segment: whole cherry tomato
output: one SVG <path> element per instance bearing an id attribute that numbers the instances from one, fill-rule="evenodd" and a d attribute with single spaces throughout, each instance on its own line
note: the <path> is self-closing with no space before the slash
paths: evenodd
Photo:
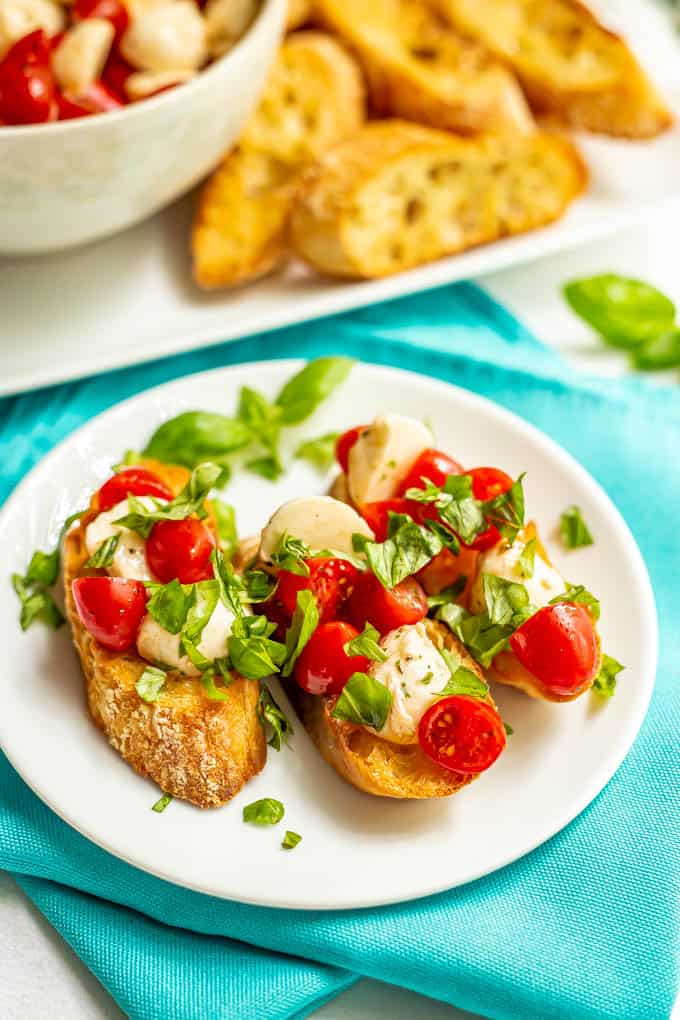
<path id="1" fill-rule="evenodd" d="M 115 30 L 115 39 L 119 40 L 129 25 L 129 16 L 126 8 L 120 0 L 77 0 L 71 9 L 73 19 L 75 22 L 92 17 L 107 20 L 112 24 Z"/>
<path id="2" fill-rule="evenodd" d="M 203 522 L 195 518 L 188 517 L 182 520 L 167 520 L 158 522 L 153 527 L 146 543 L 146 558 L 152 572 L 162 583 L 167 583 L 176 578 L 183 584 L 190 584 L 213 577 L 213 570 L 210 558 L 214 545 L 214 540 L 209 530 Z"/>
<path id="3" fill-rule="evenodd" d="M 72 590 L 78 615 L 84 626 L 102 646 L 110 650 L 121 652 L 127 650 L 134 644 L 139 627 L 146 610 L 147 592 L 142 582 L 135 580 L 99 576 L 78 578 L 72 582 Z"/>
<path id="4" fill-rule="evenodd" d="M 365 672 L 369 665 L 370 660 L 362 655 L 348 655 L 344 647 L 347 642 L 358 636 L 358 631 L 349 623 L 336 621 L 319 625 L 304 648 L 295 666 L 295 678 L 300 687 L 309 693 L 319 695 L 339 695 L 352 674 L 356 672 Z"/>
<path id="5" fill-rule="evenodd" d="M 428 608 L 426 595 L 419 583 L 412 577 L 407 578 L 392 589 L 385 588 L 373 573 L 367 572 L 359 575 L 347 607 L 347 615 L 357 629 L 362 630 L 368 621 L 383 635 L 403 625 L 417 623 L 427 615 Z"/>
<path id="6" fill-rule="evenodd" d="M 420 454 L 401 483 L 398 490 L 397 495 L 404 496 L 407 490 L 411 488 L 424 489 L 423 478 L 439 487 L 443 486 L 448 475 L 457 475 L 463 472 L 462 466 L 445 453 L 433 448 L 427 448 Z"/>
<path id="7" fill-rule="evenodd" d="M 16 42 L 10 49 L 0 64 L 0 122 L 15 125 L 46 122 L 52 118 L 56 112 L 55 98 L 56 90 L 54 79 L 49 64 L 49 46 L 44 31 L 36 30 Z"/>
<path id="8" fill-rule="evenodd" d="M 141 467 L 131 467 L 121 471 L 108 480 L 98 491 L 96 499 L 97 508 L 101 512 L 109 509 L 121 502 L 129 494 L 137 496 L 143 496 L 147 495 L 161 499 L 172 500 L 173 495 L 170 489 L 153 472 Z"/>
<path id="9" fill-rule="evenodd" d="M 472 478 L 472 493 L 475 499 L 482 501 L 488 501 L 508 491 L 512 487 L 513 479 L 500 469 L 489 467 L 480 467 L 464 472 Z M 500 541 L 501 535 L 495 525 L 492 525 L 484 531 L 480 533 L 469 546 L 479 552 L 489 549 Z"/>
<path id="10" fill-rule="evenodd" d="M 420 516 L 420 504 L 401 498 L 391 499 L 366 503 L 361 508 L 361 514 L 372 530 L 378 542 L 383 542 L 387 539 L 390 512 L 409 515 L 416 519 Z"/>
<path id="11" fill-rule="evenodd" d="M 359 570 L 347 560 L 333 557 L 313 557 L 305 560 L 310 575 L 303 576 L 282 569 L 278 575 L 278 586 L 271 600 L 265 607 L 265 612 L 269 613 L 269 606 L 273 609 L 272 618 L 277 622 L 290 621 L 296 608 L 298 591 L 306 589 L 312 592 L 319 612 L 320 622 L 324 623 L 337 617 L 341 607 L 349 594 L 359 574 Z"/>
<path id="12" fill-rule="evenodd" d="M 591 616 L 583 605 L 565 602 L 546 606 L 540 609 L 515 631 L 510 638 L 510 648 L 522 665 L 532 674 L 553 694 L 567 697 L 579 692 L 588 686 L 596 674 L 599 662 L 599 648 L 594 626 Z"/>
<path id="13" fill-rule="evenodd" d="M 491 704 L 480 699 L 464 695 L 454 695 L 435 702 L 424 714 L 419 725 L 418 736 L 420 746 L 426 755 L 445 769 L 467 775 L 483 772 L 494 763 L 506 745 L 505 730 L 499 714 Z"/>
<path id="14" fill-rule="evenodd" d="M 336 443 L 336 458 L 343 472 L 347 473 L 349 452 L 358 439 L 362 431 L 368 427 L 365 425 L 359 425 L 348 430 L 339 437 Z"/>
<path id="15" fill-rule="evenodd" d="M 58 114 L 58 120 L 69 120 L 91 115 L 92 111 L 70 100 L 64 95 L 57 93 L 56 98 L 56 102 Z"/>

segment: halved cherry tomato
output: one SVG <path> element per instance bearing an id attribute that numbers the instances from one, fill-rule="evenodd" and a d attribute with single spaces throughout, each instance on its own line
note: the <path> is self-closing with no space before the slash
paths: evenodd
<path id="1" fill-rule="evenodd" d="M 423 478 L 439 487 L 443 486 L 448 475 L 457 475 L 463 472 L 462 466 L 445 453 L 433 448 L 427 448 L 420 454 L 401 483 L 396 495 L 403 496 L 409 488 L 421 489 L 425 487 Z"/>
<path id="2" fill-rule="evenodd" d="M 58 120 L 69 120 L 91 115 L 92 111 L 70 100 L 65 96 L 58 93 L 56 96 L 56 102 L 58 114 Z"/>
<path id="3" fill-rule="evenodd" d="M 421 505 L 414 501 L 410 501 L 403 498 L 395 498 L 386 500 L 370 502 L 365 504 L 361 507 L 361 514 L 372 530 L 378 542 L 383 542 L 387 539 L 390 512 L 401 514 L 408 514 L 416 519 Z"/>
<path id="4" fill-rule="evenodd" d="M 110 650 L 121 652 L 127 650 L 134 644 L 139 626 L 146 611 L 147 592 L 142 582 L 123 578 L 100 577 L 81 577 L 73 581 L 72 588 L 76 609 L 84 626 L 102 646 Z"/>
<path id="5" fill-rule="evenodd" d="M 49 48 L 45 32 L 39 29 L 23 37 L 12 46 L 0 64 L 0 122 L 15 125 L 46 122 L 52 118 L 56 111 L 55 99 L 56 91 L 55 81 L 49 66 Z"/>
<path id="6" fill-rule="evenodd" d="M 424 714 L 419 725 L 418 737 L 421 748 L 432 760 L 445 769 L 463 774 L 475 774 L 486 771 L 496 760 L 506 745 L 506 735 L 501 718 L 492 705 L 480 699 L 464 695 L 456 695 L 436 701 Z"/>
<path id="7" fill-rule="evenodd" d="M 596 634 L 591 616 L 583 605 L 565 602 L 546 606 L 540 609 L 515 631 L 510 638 L 510 648 L 522 665 L 531 673 L 552 693 L 563 696 L 570 696 L 587 687 L 596 674 L 599 661 L 599 652 Z"/>
<path id="8" fill-rule="evenodd" d="M 125 84 L 129 76 L 134 73 L 134 69 L 122 56 L 116 46 L 114 45 L 102 72 L 102 79 L 105 83 L 121 101 L 124 101 L 126 96 Z"/>
<path id="9" fill-rule="evenodd" d="M 167 583 L 176 578 L 183 584 L 190 584 L 213 577 L 213 571 L 210 558 L 214 545 L 213 537 L 204 523 L 198 519 L 189 517 L 182 520 L 172 520 L 160 521 L 153 526 L 146 544 L 146 558 L 152 572 L 162 583 Z"/>
<path id="10" fill-rule="evenodd" d="M 337 617 L 343 603 L 349 594 L 359 574 L 359 569 L 346 560 L 333 557 L 312 557 L 305 561 L 309 569 L 309 576 L 303 576 L 282 569 L 278 575 L 278 587 L 264 609 L 268 616 L 271 608 L 272 619 L 279 623 L 290 621 L 295 610 L 298 591 L 307 589 L 312 592 L 319 612 L 320 622 L 324 623 Z"/>
<path id="11" fill-rule="evenodd" d="M 359 575 L 347 607 L 347 615 L 356 628 L 363 630 L 366 622 L 370 622 L 382 635 L 403 625 L 417 623 L 425 617 L 428 609 L 426 596 L 420 584 L 412 577 L 407 578 L 392 589 L 386 589 L 372 572 L 367 572 Z"/>
<path id="12" fill-rule="evenodd" d="M 445 548 L 438 554 L 424 567 L 416 575 L 418 580 L 428 595 L 434 595 L 457 582 L 462 575 L 467 579 L 465 591 L 467 593 L 477 573 L 477 561 L 480 554 L 475 550 L 461 545 L 460 553 L 455 554 L 450 550 Z"/>
<path id="13" fill-rule="evenodd" d="M 126 8 L 120 0 L 77 0 L 71 9 L 73 21 L 77 22 L 91 17 L 107 20 L 112 24 L 115 30 L 115 39 L 119 40 L 129 25 L 129 16 Z"/>
<path id="14" fill-rule="evenodd" d="M 489 467 L 480 467 L 464 472 L 472 478 L 472 493 L 475 499 L 482 501 L 488 501 L 508 491 L 512 487 L 513 479 L 500 469 Z M 484 531 L 480 533 L 470 545 L 471 548 L 480 552 L 491 548 L 500 541 L 501 535 L 495 525 L 492 525 Z"/>
<path id="15" fill-rule="evenodd" d="M 358 636 L 358 632 L 351 624 L 339 621 L 334 621 L 319 625 L 304 648 L 295 667 L 295 678 L 300 687 L 309 693 L 319 695 L 339 695 L 353 672 L 365 672 L 369 665 L 369 659 L 360 655 L 348 655 L 343 648 L 347 642 Z"/>
<path id="16" fill-rule="evenodd" d="M 339 437 L 336 443 L 336 458 L 343 472 L 347 473 L 349 452 L 358 439 L 362 431 L 368 427 L 365 425 L 359 425 L 348 430 Z"/>
<path id="17" fill-rule="evenodd" d="M 170 489 L 153 472 L 141 467 L 131 467 L 121 471 L 108 480 L 99 490 L 96 497 L 97 508 L 101 512 L 109 509 L 121 502 L 129 494 L 140 496 L 148 495 L 161 499 L 172 500 L 173 495 Z"/>
<path id="18" fill-rule="evenodd" d="M 76 101 L 94 113 L 100 113 L 112 111 L 120 108 L 125 105 L 120 96 L 102 80 L 98 80 L 93 82 L 86 88 L 84 92 L 76 97 Z"/>

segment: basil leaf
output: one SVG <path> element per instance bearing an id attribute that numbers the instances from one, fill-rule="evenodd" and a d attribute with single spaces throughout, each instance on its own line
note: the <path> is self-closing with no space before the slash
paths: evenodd
<path id="1" fill-rule="evenodd" d="M 261 725 L 266 732 L 268 726 L 271 731 L 267 744 L 280 752 L 283 743 L 287 744 L 290 737 L 294 731 L 291 723 L 272 695 L 267 685 L 261 684 L 257 708 L 257 715 Z"/>
<path id="2" fill-rule="evenodd" d="M 263 432 L 267 433 L 273 430 L 278 430 L 282 410 L 275 404 L 270 403 L 264 395 L 248 386 L 242 386 L 240 393 L 237 415 L 240 420 L 248 424 L 252 435 L 261 440 Z"/>
<path id="3" fill-rule="evenodd" d="M 487 614 L 472 615 L 459 605 L 450 604 L 437 609 L 436 618 L 444 622 L 465 646 L 478 663 L 484 668 L 488 668 L 496 655 L 507 648 L 509 638 L 516 628 L 511 625 L 492 624 Z"/>
<path id="4" fill-rule="evenodd" d="M 617 676 L 625 667 L 615 659 L 607 654 L 603 654 L 600 670 L 593 684 L 593 690 L 600 696 L 607 699 L 613 696 L 617 683 Z"/>
<path id="5" fill-rule="evenodd" d="M 520 576 L 525 579 L 529 579 L 533 577 L 535 566 L 535 559 L 537 544 L 536 538 L 531 538 L 525 545 L 519 557 L 517 565 Z"/>
<path id="6" fill-rule="evenodd" d="M 59 544 L 52 553 L 47 553 L 37 550 L 33 553 L 26 572 L 24 580 L 28 583 L 35 583 L 50 587 L 55 583 L 59 575 L 60 563 Z"/>
<path id="7" fill-rule="evenodd" d="M 600 616 L 600 601 L 582 585 L 572 585 L 567 581 L 567 589 L 562 593 L 550 600 L 550 606 L 562 602 L 571 602 L 584 605 L 588 610 L 594 621 L 598 620 Z"/>
<path id="8" fill-rule="evenodd" d="M 456 533 L 463 541 L 469 544 L 486 526 L 482 510 L 482 504 L 472 496 L 472 480 L 469 475 L 449 475 L 443 487 L 438 487 L 429 481 L 423 489 L 409 489 L 406 494 L 407 498 L 426 503 L 434 503 L 439 513 L 440 520 Z M 443 538 L 446 545 L 455 552 L 459 551 L 459 543 L 453 544 Z M 433 528 L 433 522 L 428 522 L 426 526 Z M 442 538 L 441 530 L 437 530 L 437 534 Z"/>
<path id="9" fill-rule="evenodd" d="M 213 496 L 211 502 L 212 508 L 215 518 L 220 547 L 225 557 L 231 559 L 238 545 L 238 537 L 235 510 L 233 506 Z"/>
<path id="10" fill-rule="evenodd" d="M 351 675 L 337 701 L 332 712 L 332 717 L 361 725 L 370 726 L 379 731 L 385 725 L 392 702 L 392 695 L 388 688 L 367 673 L 357 672 Z"/>
<path id="11" fill-rule="evenodd" d="M 300 834 L 287 830 L 280 846 L 284 849 L 293 849 L 301 842 L 302 838 Z"/>
<path id="12" fill-rule="evenodd" d="M 192 469 L 203 461 L 216 461 L 248 445 L 253 436 L 247 423 L 215 413 L 200 411 L 190 411 L 183 413 L 161 425 L 154 433 L 144 451 L 144 456 L 171 463 L 180 464 Z"/>
<path id="13" fill-rule="evenodd" d="M 518 478 L 508 491 L 483 504 L 483 511 L 488 525 L 494 525 L 511 546 L 524 524 L 525 504 L 523 486 L 524 472 Z"/>
<path id="14" fill-rule="evenodd" d="M 510 736 L 514 734 L 514 730 L 511 725 L 505 722 L 503 722 L 504 729 L 507 736 Z"/>
<path id="15" fill-rule="evenodd" d="M 215 680 L 215 672 L 211 669 L 207 669 L 201 673 L 201 680 L 204 691 L 209 700 L 218 701 L 224 701 L 228 699 L 229 695 L 227 691 L 223 688 L 217 687 Z"/>
<path id="16" fill-rule="evenodd" d="M 565 548 L 570 549 L 593 545 L 593 539 L 582 516 L 580 508 L 573 504 L 560 515 L 560 535 Z"/>
<path id="17" fill-rule="evenodd" d="M 163 670 L 153 666 L 147 666 L 141 674 L 136 683 L 136 690 L 141 699 L 148 703 L 152 703 L 156 701 L 167 679 L 167 673 Z"/>
<path id="18" fill-rule="evenodd" d="M 281 390 L 275 402 L 281 411 L 281 422 L 286 425 L 298 424 L 310 416 L 316 409 L 347 377 L 354 363 L 352 359 L 344 357 L 322 357 L 307 363 L 304 368 L 290 379 Z"/>
<path id="19" fill-rule="evenodd" d="M 63 615 L 49 592 L 42 588 L 28 587 L 25 579 L 18 574 L 12 574 L 12 582 L 15 592 L 21 601 L 20 624 L 21 628 L 24 632 L 34 621 L 39 620 L 56 631 L 65 621 Z"/>
<path id="20" fill-rule="evenodd" d="M 284 677 L 290 676 L 297 660 L 319 623 L 319 612 L 312 592 L 307 589 L 297 591 L 296 600 L 296 606 L 291 623 L 286 632 L 285 640 L 286 654 L 286 659 L 281 671 Z"/>
<path id="21" fill-rule="evenodd" d="M 261 679 L 276 673 L 286 658 L 286 647 L 282 643 L 270 640 L 265 633 L 258 633 L 257 628 L 263 626 L 255 621 L 264 620 L 264 617 L 237 617 L 233 624 L 231 633 L 228 638 L 228 653 L 234 670 L 247 679 Z"/>
<path id="22" fill-rule="evenodd" d="M 186 485 L 175 499 L 165 504 L 153 498 L 151 510 L 134 495 L 127 495 L 128 513 L 112 523 L 129 528 L 147 539 L 155 523 L 165 520 L 182 520 L 192 515 L 202 518 L 206 517 L 205 500 L 214 485 L 221 475 L 221 469 L 217 464 L 206 462 L 197 466 L 193 471 Z"/>
<path id="23" fill-rule="evenodd" d="M 112 466 L 113 473 L 119 473 L 124 469 L 130 466 L 137 465 L 142 461 L 143 455 L 136 451 L 128 448 L 123 455 L 120 461 Z"/>
<path id="24" fill-rule="evenodd" d="M 179 634 L 184 626 L 189 609 L 189 596 L 177 578 L 172 581 L 155 589 L 147 604 L 147 613 L 162 627 L 171 634 Z"/>
<path id="25" fill-rule="evenodd" d="M 631 355 L 634 367 L 641 371 L 658 371 L 676 368 L 680 366 L 680 329 L 674 328 L 647 340 L 633 350 Z"/>
<path id="26" fill-rule="evenodd" d="M 211 554 L 211 561 L 219 592 L 219 596 L 226 608 L 236 616 L 243 616 L 243 604 L 246 594 L 244 582 L 236 574 L 231 563 L 226 563 L 223 554 L 218 550 L 214 550 Z"/>
<path id="27" fill-rule="evenodd" d="M 152 810 L 157 813 L 162 813 L 173 799 L 173 795 L 168 793 L 163 793 L 160 799 L 152 806 Z"/>
<path id="28" fill-rule="evenodd" d="M 84 566 L 94 568 L 105 568 L 112 564 L 115 552 L 120 540 L 120 534 L 114 534 L 102 542 L 95 551 L 93 555 L 85 562 Z"/>
<path id="29" fill-rule="evenodd" d="M 436 595 L 428 596 L 427 602 L 430 609 L 446 605 L 455 601 L 462 593 L 465 589 L 468 579 L 466 575 L 460 575 L 453 584 L 444 588 Z"/>
<path id="30" fill-rule="evenodd" d="M 251 472 L 271 481 L 275 481 L 279 479 L 283 472 L 283 467 L 278 457 L 272 456 L 263 456 L 245 462 L 244 467 Z"/>
<path id="31" fill-rule="evenodd" d="M 575 312 L 597 331 L 606 340 L 616 347 L 631 348 L 673 327 L 675 315 L 674 303 L 657 289 L 642 281 L 613 274 L 601 274 L 593 277 L 572 281 L 564 287 L 565 298 Z"/>
<path id="32" fill-rule="evenodd" d="M 189 591 L 187 612 L 182 632 L 182 639 L 187 640 L 193 644 L 198 646 L 203 631 L 210 619 L 220 598 L 220 592 L 219 583 L 213 579 L 194 583 Z"/>
<path id="33" fill-rule="evenodd" d="M 277 824 L 284 817 L 285 811 L 283 804 L 279 800 L 272 798 L 263 798 L 243 807 L 243 821 L 261 825 Z"/>
<path id="34" fill-rule="evenodd" d="M 242 579 L 245 586 L 247 601 L 250 603 L 259 603 L 267 601 L 274 593 L 278 585 L 278 580 L 265 571 L 260 569 L 254 570 L 247 570 L 244 574 Z"/>
<path id="35" fill-rule="evenodd" d="M 450 663 L 445 659 L 451 670 L 451 675 L 444 688 L 437 693 L 437 698 L 463 695 L 485 700 L 488 695 L 488 685 L 471 670 L 462 666 L 452 669 Z M 442 655 L 447 649 L 441 649 Z"/>
<path id="36" fill-rule="evenodd" d="M 316 438 L 304 441 L 296 448 L 295 458 L 306 460 L 321 471 L 327 471 L 334 462 L 336 445 L 340 432 L 330 432 Z"/>
<path id="37" fill-rule="evenodd" d="M 460 543 L 457 536 L 444 524 L 440 521 L 433 519 L 428 519 L 422 523 L 425 528 L 435 534 L 440 540 L 443 546 L 451 551 L 455 556 L 460 552 Z"/>
<path id="38" fill-rule="evenodd" d="M 309 576 L 310 572 L 309 568 L 305 561 L 312 553 L 304 542 L 291 536 L 284 532 L 280 537 L 276 547 L 271 556 L 271 562 L 280 569 L 302 576 Z"/>
<path id="39" fill-rule="evenodd" d="M 344 652 L 349 656 L 361 655 L 373 661 L 383 662 L 388 658 L 387 654 L 379 644 L 380 636 L 378 631 L 371 624 L 367 622 L 362 633 L 344 644 Z"/>
<path id="40" fill-rule="evenodd" d="M 490 574 L 482 573 L 482 579 L 485 602 L 489 619 L 492 624 L 509 625 L 515 613 L 525 609 L 529 604 L 529 597 L 525 587 L 521 584 Z"/>
<path id="41" fill-rule="evenodd" d="M 419 525 L 404 515 L 390 514 L 390 527 L 386 541 L 380 544 L 369 540 L 359 543 L 366 556 L 369 567 L 385 588 L 392 589 L 407 577 L 414 574 L 428 563 L 443 547 L 439 538 L 429 530 Z M 399 525 L 393 532 L 393 520 Z"/>

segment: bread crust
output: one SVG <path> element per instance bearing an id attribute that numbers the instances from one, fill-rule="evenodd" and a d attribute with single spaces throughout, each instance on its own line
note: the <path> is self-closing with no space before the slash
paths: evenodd
<path id="1" fill-rule="evenodd" d="M 76 611 L 71 584 L 76 577 L 100 575 L 104 572 L 83 567 L 89 555 L 85 546 L 85 528 L 96 512 L 93 508 L 64 539 L 63 566 L 66 612 L 83 671 L 87 701 L 91 717 L 111 745 L 136 772 L 156 783 L 162 791 L 204 808 L 221 806 L 233 797 L 266 763 L 266 745 L 263 731 L 256 714 L 260 686 L 254 681 L 236 678 L 228 689 L 228 700 L 216 702 L 206 698 L 200 679 L 172 673 L 156 701 L 148 704 L 139 697 L 135 686 L 147 663 L 132 650 L 122 654 L 106 651 L 83 626 Z M 143 459 L 142 464 L 160 477 L 176 495 L 189 477 L 187 469 Z"/>

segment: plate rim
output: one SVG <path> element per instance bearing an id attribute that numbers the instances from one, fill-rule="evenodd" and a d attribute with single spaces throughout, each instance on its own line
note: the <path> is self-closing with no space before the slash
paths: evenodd
<path id="1" fill-rule="evenodd" d="M 642 698 L 638 700 L 637 714 L 632 714 L 623 728 L 615 752 L 608 755 L 606 768 L 582 788 L 564 819 L 543 827 L 537 826 L 535 835 L 497 863 L 465 875 L 452 883 L 435 883 L 410 896 L 381 896 L 350 902 L 330 900 L 319 906 L 291 899 L 275 903 L 204 884 L 187 881 L 171 871 L 144 863 L 115 847 L 110 842 L 92 834 L 85 823 L 76 820 L 27 776 L 26 771 L 7 748 L 2 716 L 0 720 L 0 748 L 12 766 L 33 793 L 64 822 L 90 842 L 140 871 L 178 887 L 217 898 L 272 909 L 288 909 L 309 911 L 362 909 L 415 901 L 469 884 L 512 864 L 551 839 L 574 821 L 605 788 L 628 754 L 646 716 L 654 690 L 658 665 L 659 643 L 658 615 L 651 580 L 639 547 L 625 519 L 600 483 L 566 450 L 539 428 L 491 399 L 449 382 L 408 369 L 357 359 L 353 371 L 367 371 L 402 379 L 409 376 L 446 394 L 452 390 L 458 399 L 478 407 L 482 412 L 510 425 L 522 435 L 528 435 L 552 457 L 577 474 L 607 512 L 608 523 L 614 524 L 635 563 L 644 611 L 640 624 L 640 633 L 646 633 L 650 654 L 640 683 Z M 206 377 L 237 375 L 254 368 L 280 371 L 281 375 L 299 369 L 308 359 L 285 358 L 244 362 L 188 374 L 146 389 L 112 405 L 72 431 L 42 457 L 13 489 L 0 509 L 0 542 L 15 504 L 20 504 L 25 492 L 62 452 L 62 448 L 74 443 L 96 423 L 128 413 L 136 405 L 167 391 L 178 390 L 190 379 L 195 383 Z"/>

